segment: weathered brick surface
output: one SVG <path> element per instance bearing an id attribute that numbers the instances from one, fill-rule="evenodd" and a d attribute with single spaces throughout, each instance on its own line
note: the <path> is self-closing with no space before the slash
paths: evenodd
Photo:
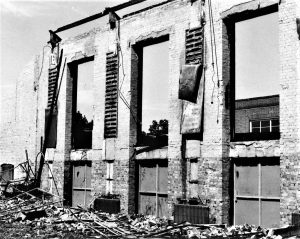
<path id="1" fill-rule="evenodd" d="M 244 100 L 240 100 L 236 103 L 235 114 L 235 126 L 236 132 L 241 133 L 249 133 L 250 131 L 250 121 L 257 120 L 274 119 L 278 119 L 279 117 L 279 98 L 277 97 L 269 97 L 271 98 L 260 99 Z"/>
<path id="2" fill-rule="evenodd" d="M 218 63 L 212 67 L 209 24 L 205 25 L 204 31 L 205 39 L 205 78 L 203 134 L 203 140 L 190 140 L 183 142 L 180 130 L 183 103 L 178 97 L 180 67 L 184 59 L 185 41 L 185 33 L 187 29 L 199 26 L 199 1 L 194 2 L 177 0 L 126 17 L 120 20 L 120 46 L 123 56 L 120 60 L 119 81 L 124 81 L 121 90 L 125 98 L 130 105 L 133 114 L 137 113 L 137 86 L 138 74 L 137 63 L 138 59 L 134 47 L 142 41 L 167 35 L 169 36 L 169 93 L 169 141 L 166 149 L 136 155 L 137 125 L 126 105 L 118 98 L 118 131 L 116 139 L 104 139 L 105 86 L 106 72 L 106 53 L 116 51 L 116 30 L 109 30 L 108 24 L 63 41 L 61 46 L 68 63 L 94 56 L 94 121 L 92 149 L 84 152 L 73 150 L 71 144 L 72 105 L 73 81 L 68 64 L 64 72 L 58 104 L 58 112 L 57 147 L 47 151 L 46 160 L 53 160 L 53 170 L 60 195 L 64 195 L 68 201 L 72 192 L 72 161 L 81 160 L 83 154 L 87 155 L 84 160 L 92 160 L 92 181 L 93 193 L 106 193 L 106 160 L 113 160 L 113 193 L 121 194 L 121 207 L 123 211 L 134 212 L 136 207 L 135 193 L 138 182 L 136 175 L 136 160 L 156 158 L 168 158 L 168 196 L 169 216 L 173 215 L 173 203 L 177 201 L 177 197 L 193 196 L 197 195 L 210 206 L 210 222 L 227 223 L 233 222 L 231 216 L 232 182 L 232 164 L 230 158 L 241 157 L 269 157 L 280 156 L 281 178 L 281 212 L 282 224 L 289 223 L 291 214 L 300 202 L 299 188 L 300 174 L 299 156 L 300 142 L 300 113 L 299 46 L 296 31 L 295 17 L 299 4 L 296 0 L 280 1 L 279 10 L 280 96 L 280 126 L 281 140 L 253 142 L 230 142 L 230 109 L 225 105 L 227 87 L 230 82 L 230 46 L 228 42 L 228 30 L 223 19 L 246 10 L 254 10 L 279 2 L 271 0 L 254 1 L 238 0 L 225 1 L 221 0 L 212 1 Z M 26 66 L 17 83 L 16 96 L 12 99 L 5 98 L 9 105 L 15 106 L 15 112 L 5 110 L 7 118 L 2 118 L 1 127 L 1 163 L 8 159 L 14 164 L 25 158 L 24 149 L 28 150 L 30 159 L 33 160 L 40 149 L 40 138 L 44 132 L 44 115 L 47 104 L 48 84 L 48 52 L 45 53 L 44 68 L 40 78 L 37 77 L 41 66 L 41 57 L 35 59 Z M 189 182 L 190 173 L 189 162 L 192 158 L 198 158 L 198 184 Z M 215 87 L 217 81 L 216 66 L 218 66 L 220 88 Z M 208 3 L 204 8 L 208 22 Z M 42 187 L 47 188 L 47 182 Z M 45 169 L 44 179 L 47 173 Z"/>

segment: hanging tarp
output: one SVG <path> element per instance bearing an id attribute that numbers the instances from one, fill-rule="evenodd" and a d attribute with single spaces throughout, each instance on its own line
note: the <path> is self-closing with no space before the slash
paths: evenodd
<path id="1" fill-rule="evenodd" d="M 185 65 L 181 66 L 181 69 L 179 81 L 179 99 L 183 100 L 183 105 L 181 127 L 181 134 L 189 134 L 200 133 L 202 130 L 202 124 L 204 89 L 204 79 L 203 75 L 204 55 L 204 26 L 200 26 L 195 28 L 189 29 L 186 30 L 185 55 Z"/>
<path id="2" fill-rule="evenodd" d="M 195 103 L 197 102 L 197 99 L 200 82 L 201 77 L 202 73 L 203 67 L 202 65 L 183 65 L 182 68 L 179 81 L 179 99 L 185 100 L 188 101 Z"/>
<path id="3" fill-rule="evenodd" d="M 202 130 L 203 107 L 204 103 L 204 77 L 202 77 L 200 81 L 198 93 L 197 98 L 197 104 L 192 103 L 185 101 L 183 101 L 182 124 L 181 122 L 181 134 L 187 134 L 200 133 Z"/>

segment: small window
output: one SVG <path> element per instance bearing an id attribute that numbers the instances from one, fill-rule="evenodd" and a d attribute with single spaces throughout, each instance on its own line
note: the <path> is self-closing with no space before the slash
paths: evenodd
<path id="1" fill-rule="evenodd" d="M 279 120 L 277 119 L 271 119 L 269 120 L 260 120 L 250 121 L 250 133 L 262 133 L 275 132 L 279 132 Z"/>
<path id="2" fill-rule="evenodd" d="M 198 183 L 198 160 L 196 159 L 190 159 L 190 178 L 189 182 L 192 183 Z"/>

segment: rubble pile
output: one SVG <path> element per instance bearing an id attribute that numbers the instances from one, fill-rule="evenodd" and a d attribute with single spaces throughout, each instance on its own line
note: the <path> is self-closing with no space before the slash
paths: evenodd
<path id="1" fill-rule="evenodd" d="M 229 238 L 252 238 L 250 239 L 267 238 L 280 239 L 284 237 L 275 234 L 273 230 L 269 230 L 249 225 L 227 227 L 224 225 L 205 225 L 191 224 L 187 222 L 176 224 L 166 218 L 157 218 L 152 216 L 117 214 L 110 214 L 80 207 L 62 207 L 62 199 L 50 197 L 46 198 L 42 195 L 36 196 L 32 192 L 23 194 L 10 198 L 2 198 L 0 201 L 0 238 L 51 238 L 55 239 L 62 238 L 143 238 L 176 238 L 180 239 L 187 238 L 191 238 L 195 239 L 200 238 L 214 239 Z"/>

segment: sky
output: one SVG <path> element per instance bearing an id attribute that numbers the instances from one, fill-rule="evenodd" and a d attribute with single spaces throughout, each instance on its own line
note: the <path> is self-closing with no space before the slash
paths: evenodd
<path id="1" fill-rule="evenodd" d="M 149 127 L 152 123 L 153 119 L 158 122 L 162 119 L 169 119 L 168 104 L 168 92 L 169 80 L 168 76 L 169 64 L 169 42 L 167 41 L 165 42 L 148 46 L 143 48 L 143 73 L 142 106 L 142 129 L 144 132 L 148 132 Z"/>
<path id="2" fill-rule="evenodd" d="M 279 94 L 279 47 L 278 22 L 278 13 L 274 13 L 236 23 L 236 71 L 236 99 L 249 98 L 270 95 Z"/>
<path id="3" fill-rule="evenodd" d="M 37 54 L 41 52 L 43 47 L 49 39 L 49 34 L 48 30 L 54 30 L 61 26 L 94 14 L 103 11 L 106 6 L 112 6 L 121 2 L 119 1 L 97 1 L 92 2 L 74 1 L 12 1 L 4 0 L 0 1 L 1 11 L 1 57 L 0 61 L 1 65 L 1 85 L 9 85 L 14 84 L 18 76 L 26 64 L 28 62 Z"/>
<path id="4" fill-rule="evenodd" d="M 2 0 L 0 4 L 0 27 L 1 37 L 0 58 L 1 92 L 5 91 L 6 87 L 13 86 L 25 65 L 37 54 L 41 53 L 43 47 L 49 40 L 49 29 L 54 30 L 62 26 L 100 12 L 109 7 L 119 4 L 129 0 L 109 0 L 85 1 L 81 0 L 73 1 L 61 1 L 57 0 L 45 1 L 38 0 L 30 1 L 22 1 Z M 276 13 L 241 22 L 236 24 L 236 99 L 276 94 L 279 92 L 279 80 L 278 72 L 279 68 L 278 35 L 277 25 L 272 23 L 278 20 L 278 15 Z M 143 129 L 147 129 L 151 123 L 153 119 L 159 120 L 167 117 L 167 87 L 168 77 L 167 73 L 168 65 L 168 42 L 145 48 L 144 81 L 143 106 L 148 113 L 143 114 Z M 65 38 L 79 32 L 83 32 L 102 23 L 106 23 L 107 19 L 103 18 L 73 29 L 59 33 L 60 37 Z M 144 3 L 116 12 L 121 16 L 127 13 L 164 0 L 149 0 Z"/>
<path id="5" fill-rule="evenodd" d="M 82 0 L 72 1 L 66 1 L 56 0 L 46 1 L 38 0 L 28 1 L 0 0 L 0 21 L 1 43 L 0 52 L 1 86 L 6 85 L 14 85 L 18 76 L 26 64 L 37 54 L 41 52 L 43 47 L 49 41 L 49 34 L 48 30 L 55 30 L 60 27 L 89 16 L 103 11 L 107 7 L 111 7 L 129 0 L 102 0 L 86 1 Z M 84 31 L 96 26 L 101 22 L 108 21 L 103 18 L 73 29 L 58 34 L 63 38 L 67 37 L 80 30 Z M 117 12 L 121 16 L 127 13 L 163 0 L 150 0 L 148 1 Z"/>

